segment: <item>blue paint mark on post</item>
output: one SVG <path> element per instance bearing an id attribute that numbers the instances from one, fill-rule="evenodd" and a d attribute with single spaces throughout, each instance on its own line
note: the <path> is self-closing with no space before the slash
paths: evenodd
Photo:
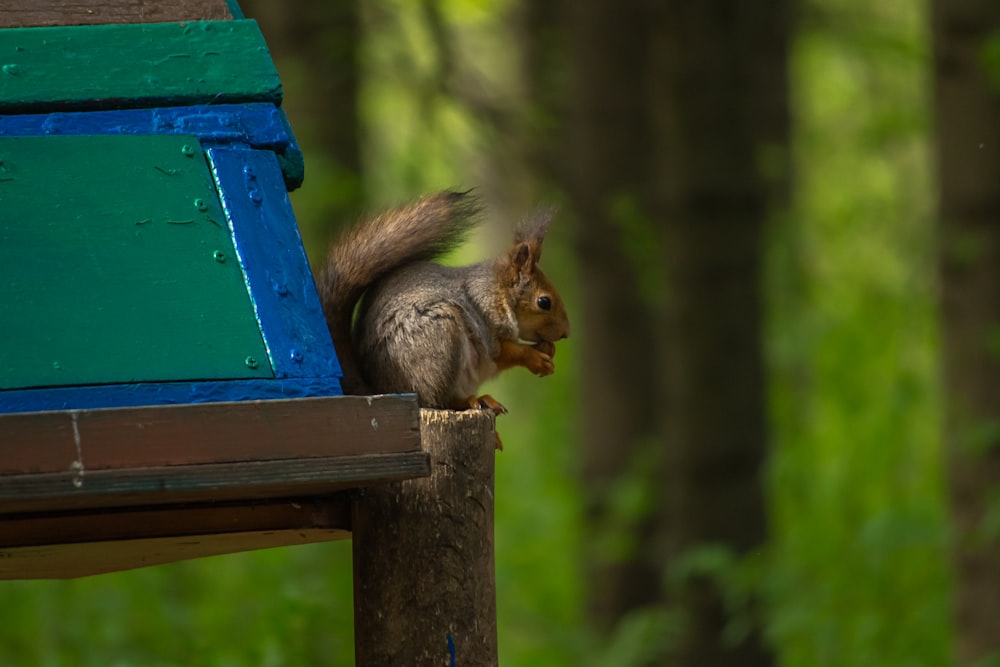
<path id="1" fill-rule="evenodd" d="M 451 633 L 448 633 L 447 638 L 447 642 L 449 654 L 450 661 L 449 663 L 450 667 L 456 667 L 456 654 L 455 645 Z"/>

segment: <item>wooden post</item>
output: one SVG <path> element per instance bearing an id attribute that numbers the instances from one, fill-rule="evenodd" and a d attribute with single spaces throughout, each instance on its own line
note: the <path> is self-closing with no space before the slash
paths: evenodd
<path id="1" fill-rule="evenodd" d="M 431 454 L 431 477 L 366 489 L 357 496 L 352 512 L 356 665 L 360 667 L 430 666 L 491 667 L 497 665 L 496 600 L 494 557 L 494 477 L 495 435 L 492 416 L 480 410 L 458 412 L 421 409 L 421 433 L 424 449 Z"/>

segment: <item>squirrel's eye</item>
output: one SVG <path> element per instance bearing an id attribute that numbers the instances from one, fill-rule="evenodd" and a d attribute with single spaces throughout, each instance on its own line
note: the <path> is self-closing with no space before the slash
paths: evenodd
<path id="1" fill-rule="evenodd" d="M 539 308 L 545 311 L 549 311 L 551 307 L 551 299 L 547 296 L 539 296 L 536 302 Z"/>

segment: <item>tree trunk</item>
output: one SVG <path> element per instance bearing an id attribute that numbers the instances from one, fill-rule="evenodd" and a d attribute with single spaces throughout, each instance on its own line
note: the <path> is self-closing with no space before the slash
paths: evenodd
<path id="1" fill-rule="evenodd" d="M 577 225 L 576 247 L 580 268 L 582 369 L 583 483 L 590 497 L 586 516 L 594 535 L 587 552 L 589 618 L 599 629 L 610 630 L 631 611 L 663 601 L 663 571 L 702 545 L 720 545 L 739 557 L 759 547 L 766 538 L 761 469 L 765 453 L 765 413 L 761 331 L 761 231 L 771 204 L 783 203 L 788 132 L 786 62 L 787 8 L 780 2 L 751 10 L 732 0 L 701 3 L 597 0 L 565 4 L 565 58 L 573 74 L 566 103 L 550 92 L 559 58 L 544 52 L 562 46 L 548 3 L 532 4 L 524 13 L 530 42 L 528 77 L 545 119 L 568 115 L 565 141 L 536 159 L 566 188 Z M 673 598 L 687 614 L 689 626 L 678 655 L 679 665 L 769 665 L 753 603 L 741 611 L 750 631 L 729 644 L 722 636 L 733 619 L 716 581 L 692 579 Z M 653 504 L 630 516 L 621 516 L 621 481 L 644 484 Z M 775 168 L 773 179 L 762 175 L 761 164 Z M 626 548 L 607 549 L 617 538 Z"/>
<path id="2" fill-rule="evenodd" d="M 650 154 L 647 81 L 648 17 L 641 3 L 616 0 L 594 0 L 568 4 L 569 59 L 575 75 L 570 93 L 570 119 L 562 172 L 576 225 L 576 253 L 580 268 L 579 289 L 583 297 L 581 313 L 581 365 L 586 374 L 580 390 L 583 446 L 582 482 L 587 491 L 586 523 L 596 531 L 585 550 L 589 618 L 600 630 L 608 631 L 630 611 L 659 601 L 663 564 L 653 532 L 658 503 L 630 516 L 622 513 L 614 497 L 623 482 L 637 481 L 653 493 L 661 440 L 656 424 L 661 402 L 657 373 L 661 348 L 656 339 L 656 306 L 647 287 L 656 280 L 657 269 L 643 263 L 651 251 L 642 241 L 653 241 L 655 222 L 649 209 Z"/>
<path id="3" fill-rule="evenodd" d="M 654 58 L 664 79 L 653 102 L 659 119 L 657 148 L 666 161 L 661 165 L 660 215 L 665 220 L 663 250 L 667 271 L 667 323 L 663 342 L 666 356 L 664 418 L 668 457 L 666 484 L 669 494 L 664 527 L 675 563 L 704 545 L 720 545 L 739 557 L 762 547 L 767 535 L 761 471 L 766 452 L 765 399 L 762 335 L 762 229 L 784 189 L 788 134 L 786 61 L 787 9 L 781 2 L 750 6 L 734 0 L 715 0 L 694 3 L 678 1 L 663 4 Z M 752 604 L 740 611 L 727 608 L 719 579 L 696 574 L 681 581 L 676 595 L 689 623 L 678 655 L 680 665 L 767 665 L 772 659 L 761 643 L 759 615 Z M 731 640 L 724 637 L 734 614 L 744 614 L 750 632 Z M 771 164 L 774 174 L 762 174 L 762 165 Z"/>
<path id="4" fill-rule="evenodd" d="M 946 409 L 945 441 L 948 453 L 952 517 L 955 528 L 957 658 L 967 664 L 1000 652 L 1000 545 L 995 522 L 997 486 L 1000 482 L 1000 236 L 1000 74 L 994 70 L 992 82 L 985 68 L 986 42 L 1000 32 L 1000 4 L 992 0 L 936 0 L 933 4 L 936 139 L 940 216 L 940 254 Z"/>

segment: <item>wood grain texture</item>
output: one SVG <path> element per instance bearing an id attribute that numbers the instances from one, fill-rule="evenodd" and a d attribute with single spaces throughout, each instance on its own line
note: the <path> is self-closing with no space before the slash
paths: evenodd
<path id="1" fill-rule="evenodd" d="M 99 512 L 83 510 L 0 515 L 0 571 L 4 561 L 4 550 L 17 547 L 33 547 L 58 544 L 79 544 L 91 542 L 106 542 L 168 537 L 186 537 L 230 533 L 295 529 L 321 529 L 350 530 L 350 498 L 347 492 L 313 497 L 298 497 L 237 503 L 215 503 L 103 509 Z"/>
<path id="2" fill-rule="evenodd" d="M 342 489 L 426 476 L 429 471 L 428 456 L 422 452 L 398 453 L 225 463 L 117 469 L 92 471 L 4 476 L 0 485 L 0 511 L 7 513 L 91 509 L 211 501 L 254 500 L 310 494 L 323 494 Z"/>
<path id="3" fill-rule="evenodd" d="M 421 451 L 416 401 L 413 396 L 341 397 L 68 411 L 0 415 L 0 493 L 18 474 L 82 474 L 85 481 L 99 470 L 349 456 Z"/>
<path id="4" fill-rule="evenodd" d="M 281 104 L 281 83 L 257 24 L 251 20 L 25 28 L 0 29 L 0 54 L 4 55 L 0 75 L 0 113 L 22 113 L 171 106 L 217 103 L 266 102 Z"/>
<path id="5" fill-rule="evenodd" d="M 269 378 L 273 376 L 238 258 L 201 148 L 195 136 L 108 136 L 0 137 L 0 285 L 0 310 L 4 318 L 0 333 L 0 389 L 150 381 Z"/>
<path id="6" fill-rule="evenodd" d="M 497 663 L 496 596 L 494 560 L 494 460 L 495 433 L 491 417 L 481 411 L 458 412 L 422 410 L 421 429 L 425 447 L 432 457 L 431 477 L 365 490 L 357 495 L 352 511 L 355 595 L 355 646 L 357 667 L 462 665 L 468 667 L 494 667 Z"/>
<path id="7" fill-rule="evenodd" d="M 347 538 L 350 534 L 338 529 L 293 528 L 287 529 L 199 536 L 186 536 L 88 543 L 67 545 L 61 544 L 0 549 L 0 579 L 66 579 L 164 564 L 184 560 L 260 549 L 311 543 Z"/>
<path id="8" fill-rule="evenodd" d="M 226 0 L 173 0 L 166 2 L 159 0 L 88 0 L 84 2 L 68 2 L 64 0 L 6 0 L 0 7 L 0 28 L 71 25 L 88 25 L 114 23 L 148 23 L 202 20 L 227 20 L 233 17 Z"/>
<path id="9" fill-rule="evenodd" d="M 76 577 L 217 554 L 349 537 L 350 521 L 345 490 L 430 475 L 430 456 L 421 450 L 416 401 L 413 397 L 341 397 L 248 404 L 191 406 L 0 416 L 0 451 L 7 469 L 0 476 L 0 579 Z M 131 465 L 166 452 L 171 458 L 202 462 L 155 466 Z M 92 453 L 92 460 L 114 465 L 96 470 L 85 463 Z M 100 442 L 101 435 L 110 435 L 113 443 Z M 75 456 L 67 469 L 63 456 Z M 171 441 L 180 454 L 168 452 Z"/>
<path id="10" fill-rule="evenodd" d="M 277 378 L 298 377 L 341 376 L 341 371 L 286 189 L 276 157 L 272 152 L 234 148 L 210 148 L 208 158 L 253 300 L 260 328 Z"/>

